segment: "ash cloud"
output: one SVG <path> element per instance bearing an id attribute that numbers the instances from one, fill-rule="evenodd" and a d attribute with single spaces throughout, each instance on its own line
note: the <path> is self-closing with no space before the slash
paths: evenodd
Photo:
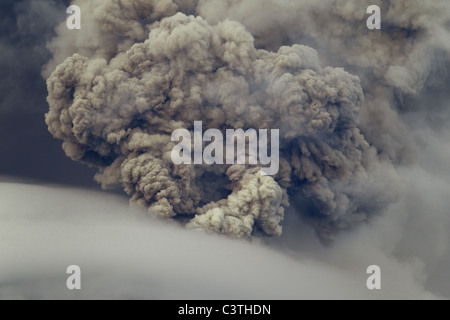
<path id="1" fill-rule="evenodd" d="M 404 0 L 377 0 L 370 3 L 380 6 L 382 14 L 382 29 L 375 32 L 367 29 L 365 22 L 368 17 L 366 13 L 367 3 L 354 0 L 333 0 L 319 1 L 307 0 L 295 1 L 283 0 L 279 1 L 271 0 L 224 0 L 215 2 L 204 0 L 199 0 L 198 5 L 198 12 L 212 24 L 225 19 L 231 19 L 243 23 L 256 38 L 258 47 L 273 48 L 294 43 L 308 44 L 318 50 L 321 59 L 325 64 L 341 66 L 360 77 L 365 95 L 365 101 L 361 110 L 360 127 L 366 137 L 383 158 L 391 159 L 395 164 L 410 164 L 415 162 L 416 152 L 415 142 L 411 137 L 409 126 L 401 115 L 413 109 L 432 110 L 431 103 L 425 103 L 419 98 L 430 91 L 442 92 L 448 78 L 450 63 L 450 19 L 449 15 L 450 3 L 445 0 L 434 1 L 430 3 Z"/>
<path id="2" fill-rule="evenodd" d="M 76 2 L 83 6 L 83 32 L 71 32 L 62 24 L 56 29 L 58 36 L 48 45 L 54 57 L 42 71 L 46 78 L 69 57 L 78 52 L 77 59 L 92 67 L 103 62 L 99 76 L 106 78 L 115 57 L 148 40 L 150 31 L 159 28 L 162 19 L 180 13 L 201 17 L 214 35 L 218 24 L 229 19 L 254 38 L 254 51 L 276 57 L 281 46 L 303 45 L 298 52 L 312 52 L 312 64 L 286 73 L 294 78 L 297 72 L 317 72 L 311 79 L 323 79 L 326 65 L 345 68 L 345 79 L 361 79 L 360 84 L 353 83 L 352 88 L 364 92 L 364 101 L 347 107 L 360 113 L 353 121 L 371 150 L 360 164 L 369 174 L 366 179 L 357 169 L 346 185 L 323 164 L 329 159 L 328 151 L 341 149 L 324 134 L 315 136 L 318 146 L 333 146 L 317 158 L 318 149 L 308 144 L 316 171 L 326 178 L 335 194 L 352 195 L 348 210 L 338 217 L 345 223 L 326 227 L 332 217 L 323 216 L 328 200 L 312 202 L 323 190 L 307 195 L 313 183 L 295 180 L 290 143 L 303 141 L 312 143 L 313 128 L 304 136 L 286 138 L 281 174 L 260 188 L 251 168 L 238 168 L 231 186 L 225 168 L 197 168 L 202 174 L 182 181 L 190 188 L 197 183 L 205 194 L 195 198 L 210 201 L 211 206 L 178 203 L 178 208 L 196 208 L 195 216 L 207 218 L 202 209 L 212 210 L 212 223 L 203 220 L 198 226 L 224 232 L 241 225 L 254 236 L 261 233 L 260 227 L 249 222 L 255 215 L 235 224 L 226 224 L 230 210 L 229 200 L 244 201 L 264 188 L 268 199 L 289 199 L 290 207 L 285 206 L 285 220 L 280 223 L 281 213 L 264 218 L 271 230 L 282 223 L 283 235 L 267 242 L 278 252 L 254 244 L 200 235 L 164 225 L 157 221 L 133 220 L 133 215 L 123 203 L 96 193 L 61 188 L 35 187 L 6 183 L 0 176 L 0 253 L 0 299 L 23 298 L 214 298 L 223 299 L 368 298 L 450 298 L 448 275 L 450 263 L 449 174 L 448 163 L 450 147 L 449 41 L 448 1 L 373 1 L 382 7 L 383 30 L 372 33 L 365 28 L 365 8 L 360 1 L 217 1 L 146 1 L 138 5 L 143 15 L 130 12 L 137 1 L 120 1 L 129 14 L 123 18 L 118 1 Z M 9 175 L 26 172 L 29 176 L 74 183 L 83 177 L 75 162 L 59 159 L 48 134 L 38 132 L 38 122 L 43 129 L 42 113 L 49 108 L 41 103 L 43 86 L 36 79 L 42 64 L 49 58 L 43 44 L 54 34 L 48 30 L 66 17 L 62 1 L 4 1 L 0 4 L 1 43 L 0 66 L 8 80 L 0 84 L 1 171 Z M 159 186 L 146 181 L 161 183 L 158 166 L 153 166 L 153 150 L 142 152 L 142 146 L 156 143 L 146 139 L 146 127 L 132 142 L 140 156 L 134 160 L 145 167 L 128 165 L 126 188 L 139 195 L 152 194 L 151 187 Z M 99 153 L 91 150 L 106 142 L 100 139 L 82 151 L 69 143 L 66 148 L 71 156 L 85 155 L 85 161 L 103 171 L 97 178 L 107 188 L 122 183 L 122 160 L 111 162 L 119 153 L 98 158 Z M 84 290 L 78 295 L 65 290 L 65 268 L 74 262 L 82 265 Z M 370 292 L 365 288 L 365 267 L 377 263 L 382 269 L 382 291 Z M 375 218 L 341 234 L 331 246 L 323 247 L 316 240 L 314 231 L 327 239 L 339 229 L 361 224 L 367 217 L 354 208 L 362 208 Z M 71 107 L 63 106 L 60 119 L 68 137 L 74 136 L 70 124 Z M 194 214 L 177 214 L 175 220 L 195 226 Z M 218 94 L 220 88 L 214 83 L 207 83 L 208 100 Z M 93 123 L 107 127 L 101 119 L 106 116 L 103 107 Z M 175 188 L 167 187 L 170 192 L 157 195 L 164 209 L 168 207 L 163 201 Z M 245 70 L 238 74 L 248 83 L 256 80 Z M 271 97 L 263 85 L 249 91 Z M 86 124 L 87 138 L 101 135 Z M 288 121 L 284 132 L 301 130 Z M 131 179 L 146 174 L 139 187 Z M 325 113 L 331 110 L 326 102 L 318 108 Z M 131 127 L 138 130 L 144 124 L 137 120 Z M 137 196 L 136 201 L 148 206 L 147 200 Z M 112 128 L 123 120 L 121 116 L 110 124 Z M 351 151 L 357 144 L 347 144 L 336 137 Z M 385 179 L 401 180 L 402 187 Z M 262 206 L 252 203 L 260 215 Z M 400 194 L 400 201 L 387 205 Z M 84 119 L 94 119 L 94 115 L 87 113 Z M 358 163 L 356 154 L 349 163 Z M 338 113 L 336 124 L 344 119 Z M 337 88 L 328 82 L 326 88 Z M 282 192 L 282 197 L 269 198 Z M 278 105 L 269 110 L 280 111 Z"/>
<path id="3" fill-rule="evenodd" d="M 199 15 L 186 15 L 183 11 L 192 13 L 194 1 L 183 6 L 171 1 L 114 1 L 103 3 L 88 1 L 75 1 L 84 11 L 84 32 L 73 33 L 68 38 L 63 26 L 59 27 L 60 36 L 49 46 L 56 52 L 55 61 L 71 52 L 76 52 L 57 66 L 47 81 L 48 86 L 50 110 L 46 117 L 50 132 L 57 138 L 64 140 L 63 148 L 72 159 L 99 167 L 96 178 L 105 188 L 121 184 L 134 202 L 148 207 L 151 213 L 187 222 L 191 228 L 201 228 L 248 239 L 256 234 L 280 235 L 285 206 L 294 201 L 298 212 L 314 225 L 322 241 L 331 240 L 338 231 L 351 228 L 369 219 L 398 198 L 400 186 L 391 163 L 381 158 L 359 129 L 359 116 L 364 100 L 359 78 L 339 68 L 321 67 L 316 50 L 302 45 L 282 46 L 275 51 L 255 48 L 253 36 L 243 24 L 225 19 L 210 24 Z M 276 177 L 260 176 L 258 169 L 239 166 L 174 166 L 169 156 L 174 143 L 169 140 L 174 129 L 185 128 L 192 130 L 193 121 L 202 120 L 207 128 L 281 128 L 281 171 Z M 210 180 L 224 182 L 214 186 Z M 50 62 L 48 70 L 56 63 Z"/>

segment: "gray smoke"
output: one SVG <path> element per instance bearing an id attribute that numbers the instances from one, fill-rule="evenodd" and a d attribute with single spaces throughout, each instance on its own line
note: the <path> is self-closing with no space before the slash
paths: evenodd
<path id="1" fill-rule="evenodd" d="M 384 19 L 382 31 L 368 31 L 365 26 L 365 5 L 357 1 L 238 1 L 179 1 L 161 0 L 97 1 L 72 1 L 81 7 L 83 14 L 82 31 L 68 31 L 63 24 L 56 29 L 59 35 L 49 46 L 55 56 L 46 69 L 50 109 L 46 119 L 50 132 L 57 138 L 64 140 L 63 147 L 68 157 L 98 167 L 96 179 L 105 188 L 121 185 L 131 197 L 132 202 L 148 207 L 149 213 L 183 222 L 189 226 L 245 238 L 259 234 L 280 235 L 284 209 L 291 204 L 302 217 L 312 225 L 323 241 L 331 240 L 337 232 L 357 226 L 382 212 L 403 193 L 403 188 L 396 175 L 395 165 L 414 163 L 416 146 L 403 119 L 403 112 L 421 108 L 415 96 L 430 87 L 439 88 L 438 78 L 449 73 L 449 39 L 448 2 L 438 1 L 432 5 L 409 1 L 380 1 Z M 180 128 L 193 129 L 193 122 L 202 120 L 205 128 L 281 129 L 280 170 L 276 177 L 261 176 L 258 168 L 238 165 L 226 166 L 174 166 L 169 155 L 175 144 L 170 139 L 173 131 Z M 343 66 L 357 76 L 338 68 L 321 66 L 320 59 L 327 64 Z"/>
<path id="2" fill-rule="evenodd" d="M 380 6 L 382 14 L 382 29 L 377 31 L 367 30 L 366 23 L 368 2 L 353 0 L 327 0 L 323 1 L 305 0 L 296 1 L 284 0 L 221 0 L 217 1 L 199 0 L 198 12 L 212 24 L 225 19 L 232 19 L 243 23 L 256 38 L 258 47 L 273 48 L 300 42 L 314 47 L 319 53 L 323 63 L 344 67 L 360 77 L 365 95 L 365 101 L 361 110 L 360 127 L 366 137 L 383 158 L 390 158 L 397 164 L 410 164 L 415 161 L 415 144 L 401 114 L 409 110 L 426 109 L 435 112 L 430 105 L 418 99 L 420 95 L 433 90 L 442 91 L 447 87 L 450 68 L 450 2 L 446 0 L 439 0 L 431 2 L 403 0 L 375 0 L 370 3 Z"/>

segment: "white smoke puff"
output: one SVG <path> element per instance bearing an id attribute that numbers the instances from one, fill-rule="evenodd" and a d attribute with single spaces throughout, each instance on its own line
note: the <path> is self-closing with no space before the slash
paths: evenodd
<path id="1" fill-rule="evenodd" d="M 228 20 L 211 26 L 202 18 L 178 13 L 160 21 L 150 20 L 135 26 L 131 30 L 151 30 L 145 42 L 135 33 L 127 31 L 124 37 L 108 37 L 110 49 L 106 55 L 101 46 L 91 43 L 93 50 L 79 50 L 87 56 L 75 54 L 59 65 L 48 80 L 50 110 L 46 117 L 49 130 L 55 137 L 64 140 L 64 149 L 71 158 L 99 167 L 100 171 L 96 178 L 105 188 L 121 183 L 134 202 L 147 207 L 158 216 L 172 218 L 186 222 L 193 228 L 199 227 L 237 237 L 249 238 L 260 231 L 268 235 L 280 235 L 283 207 L 288 205 L 287 194 L 291 194 L 302 214 L 310 220 L 323 240 L 330 240 L 338 230 L 349 228 L 369 219 L 397 197 L 397 185 L 391 164 L 380 162 L 375 149 L 370 146 L 358 129 L 358 118 L 363 99 L 359 79 L 338 68 L 321 68 L 315 50 L 305 46 L 281 47 L 277 52 L 255 49 L 253 36 L 239 23 Z M 205 128 L 218 128 L 223 132 L 229 128 L 281 129 L 281 171 L 276 177 L 260 177 L 257 169 L 235 166 L 174 166 L 169 155 L 175 144 L 170 139 L 174 129 L 186 128 L 192 131 L 194 121 L 202 120 Z M 116 12 L 114 5 L 102 6 L 102 14 L 88 16 L 89 24 L 100 30 L 107 20 L 111 30 L 123 30 L 120 26 L 135 18 L 133 9 Z M 161 16 L 152 12 L 161 1 L 150 1 L 146 6 L 149 17 Z M 172 10 L 162 10 L 169 16 Z M 136 1 L 138 7 L 143 1 Z"/>

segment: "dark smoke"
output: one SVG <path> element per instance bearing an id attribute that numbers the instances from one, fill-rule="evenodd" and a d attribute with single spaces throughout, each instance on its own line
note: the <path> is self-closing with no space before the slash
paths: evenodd
<path id="1" fill-rule="evenodd" d="M 49 45 L 55 56 L 46 69 L 50 109 L 46 119 L 50 132 L 57 138 L 64 140 L 63 149 L 73 159 L 99 168 L 96 179 L 105 188 L 122 185 L 133 201 L 148 208 L 150 213 L 186 222 L 188 226 L 246 238 L 259 234 L 280 235 L 284 209 L 291 203 L 300 215 L 313 225 L 322 240 L 331 240 L 338 231 L 352 228 L 383 212 L 403 191 L 394 166 L 415 163 L 416 146 L 401 115 L 418 101 L 414 97 L 435 81 L 442 71 L 434 67 L 435 60 L 447 68 L 449 58 L 449 23 L 445 14 L 448 2 L 439 0 L 431 6 L 410 1 L 380 1 L 384 17 L 384 29 L 379 32 L 368 31 L 365 26 L 365 5 L 355 0 L 341 1 L 205 1 L 136 0 L 99 2 L 85 0 L 72 2 L 81 7 L 83 14 L 82 31 L 68 31 L 63 24 L 57 30 L 59 36 Z M 280 173 L 273 177 L 260 175 L 259 169 L 243 166 L 175 166 L 169 157 L 174 144 L 170 138 L 175 129 L 186 128 L 192 131 L 194 121 L 202 120 L 205 128 L 281 129 Z M 321 66 L 318 52 L 303 44 L 315 46 L 326 64 L 343 66 L 357 76 L 338 68 Z"/>

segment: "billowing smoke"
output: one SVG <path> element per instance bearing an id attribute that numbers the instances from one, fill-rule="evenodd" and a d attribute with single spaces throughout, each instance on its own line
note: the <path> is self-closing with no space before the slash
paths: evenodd
<path id="1" fill-rule="evenodd" d="M 414 109 L 426 109 L 434 113 L 433 107 L 416 98 L 428 91 L 440 92 L 448 86 L 448 77 L 450 69 L 450 2 L 446 0 L 439 0 L 431 2 L 403 0 L 374 0 L 369 3 L 380 6 L 382 15 L 382 29 L 377 31 L 368 30 L 366 26 L 368 2 L 353 0 L 327 0 L 323 1 L 305 0 L 294 1 L 286 0 L 221 0 L 217 1 L 199 0 L 198 12 L 211 23 L 216 23 L 224 19 L 231 19 L 243 23 L 257 40 L 257 46 L 264 48 L 274 48 L 299 42 L 314 47 L 319 53 L 323 63 L 344 67 L 361 78 L 366 100 L 361 110 L 360 127 L 366 137 L 377 150 L 381 157 L 391 159 L 397 164 L 409 164 L 414 161 L 415 147 L 401 115 Z"/>
<path id="2" fill-rule="evenodd" d="M 49 46 L 55 55 L 44 73 L 54 70 L 48 80 L 50 112 L 45 116 L 50 132 L 57 138 L 64 140 L 63 147 L 68 157 L 100 168 L 96 178 L 105 189 L 121 185 L 135 203 L 145 206 L 152 214 L 177 220 L 189 226 L 245 238 L 259 234 L 280 235 L 285 208 L 290 205 L 313 226 L 322 240 L 331 240 L 338 231 L 353 227 L 378 215 L 403 192 L 393 165 L 413 162 L 414 145 L 401 118 L 401 110 L 415 105 L 414 94 L 420 93 L 426 85 L 437 86 L 436 80 L 449 64 L 449 34 L 448 19 L 444 16 L 449 4 L 443 0 L 427 6 L 411 1 L 380 1 L 384 18 L 382 31 L 368 31 L 365 26 L 365 5 L 355 0 L 341 1 L 252 1 L 228 0 L 211 1 L 129 0 L 97 1 L 81 0 L 72 2 L 82 7 L 82 31 L 68 31 L 63 24 L 57 30 L 59 35 Z M 238 165 L 174 165 L 170 155 L 175 143 L 170 140 L 175 129 L 186 128 L 192 132 L 194 121 L 202 121 L 205 129 L 216 128 L 222 131 L 232 128 L 280 129 L 280 170 L 276 176 L 262 176 L 258 167 Z M 322 67 L 323 63 L 345 67 L 357 76 L 338 68 Z M 443 68 L 435 68 L 434 60 L 441 62 Z M 304 44 L 316 47 L 318 52 Z"/>

